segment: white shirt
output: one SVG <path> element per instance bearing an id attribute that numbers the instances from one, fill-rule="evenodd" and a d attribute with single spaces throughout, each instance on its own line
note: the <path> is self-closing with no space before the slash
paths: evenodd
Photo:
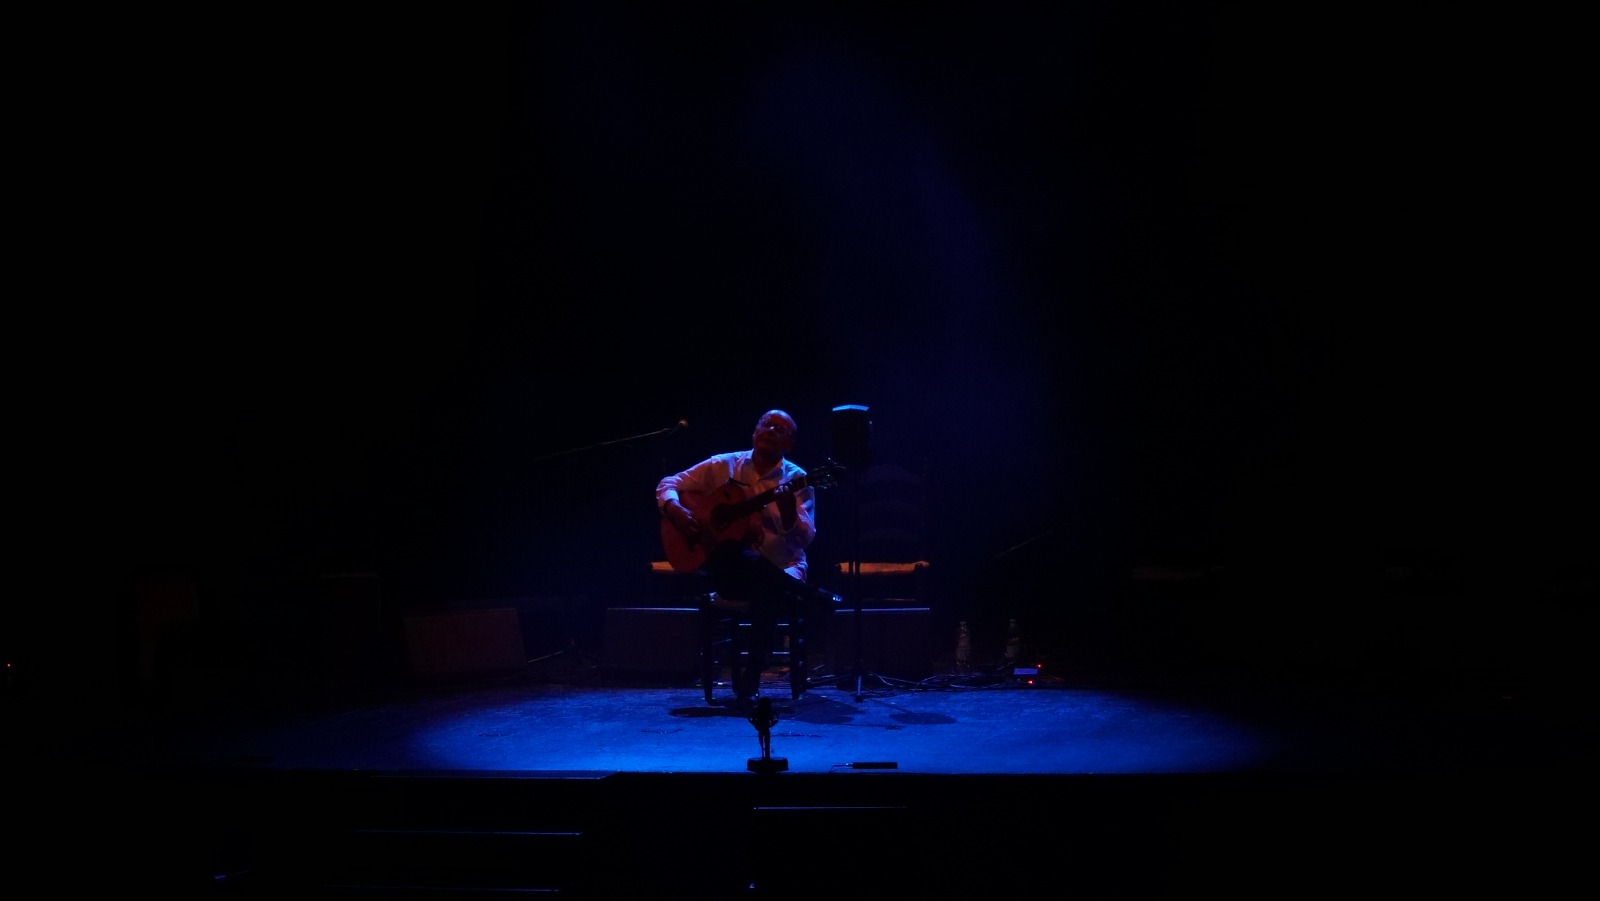
<path id="1" fill-rule="evenodd" d="M 773 491 L 772 498 L 759 511 L 760 537 L 755 546 L 765 558 L 797 579 L 805 581 L 807 568 L 806 549 L 815 537 L 815 489 L 805 482 L 806 470 L 784 458 L 768 472 L 760 472 L 752 461 L 752 451 L 746 451 L 714 455 L 678 473 L 664 477 L 655 488 L 658 507 L 671 500 L 677 500 L 692 511 L 706 526 L 713 526 L 710 513 L 722 505 L 754 499 Z M 793 493 L 796 500 L 796 518 L 793 526 L 785 530 L 775 498 L 783 492 Z"/>

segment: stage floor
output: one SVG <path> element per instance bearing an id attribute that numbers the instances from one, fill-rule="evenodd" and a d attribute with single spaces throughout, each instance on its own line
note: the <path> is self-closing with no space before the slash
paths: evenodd
<path id="1" fill-rule="evenodd" d="M 1070 687 L 972 675 L 950 676 L 909 684 L 869 676 L 815 685 L 795 700 L 782 673 L 768 672 L 762 694 L 771 701 L 770 756 L 784 759 L 790 772 L 832 773 L 869 761 L 903 772 L 941 775 L 1068 774 L 1437 772 L 1442 769 L 1518 769 L 1562 764 L 1578 737 L 1536 699 L 1471 688 L 1455 694 L 1274 686 L 1144 690 Z M 561 680 L 509 677 L 339 702 L 319 701 L 292 708 L 218 710 L 109 723 L 102 733 L 81 722 L 42 745 L 50 762 L 171 767 L 250 767 L 293 770 L 698 773 L 740 773 L 762 752 L 753 707 L 736 704 L 723 686 L 707 702 L 699 685 L 597 678 Z"/>
<path id="2" fill-rule="evenodd" d="M 860 897 L 885 892 L 1082 890 L 1096 896 L 1167 897 L 1210 886 L 1241 896 L 1279 897 L 1317 886 L 1352 892 L 1379 879 L 1404 890 L 1555 888 L 1585 856 L 1557 808 L 1588 809 L 1593 719 L 1569 697 L 1477 686 L 1389 688 L 1273 681 L 1139 690 L 1021 682 L 994 674 L 952 674 L 910 683 L 870 677 L 819 683 L 794 700 L 782 673 L 769 673 L 770 769 L 750 707 L 735 706 L 722 686 L 709 703 L 693 679 L 654 681 L 577 667 L 343 698 L 150 715 L 11 708 L 10 773 L 20 821 L 34 825 L 17 849 L 23 868 L 67 854 L 117 865 L 88 867 L 72 879 L 240 896 L 455 897 L 540 889 L 577 897 Z"/>

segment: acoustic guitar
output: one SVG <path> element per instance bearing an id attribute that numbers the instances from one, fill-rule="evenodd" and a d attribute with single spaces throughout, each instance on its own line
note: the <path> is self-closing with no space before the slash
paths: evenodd
<path id="1" fill-rule="evenodd" d="M 680 500 L 706 528 L 696 538 L 684 534 L 666 517 L 661 517 L 661 534 L 666 558 L 676 572 L 694 572 L 703 566 L 711 550 L 727 542 L 743 542 L 760 528 L 760 511 L 781 495 L 797 493 L 806 487 L 827 488 L 835 484 L 840 467 L 831 463 L 753 496 L 747 496 L 744 487 L 731 481 L 711 493 L 680 492 Z"/>

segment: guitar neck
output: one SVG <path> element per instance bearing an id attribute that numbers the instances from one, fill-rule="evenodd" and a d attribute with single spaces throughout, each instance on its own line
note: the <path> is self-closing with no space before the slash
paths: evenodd
<path id="1" fill-rule="evenodd" d="M 739 505 L 740 512 L 745 514 L 752 513 L 764 507 L 782 494 L 793 494 L 803 489 L 806 481 L 806 476 L 802 476 L 749 498 Z"/>

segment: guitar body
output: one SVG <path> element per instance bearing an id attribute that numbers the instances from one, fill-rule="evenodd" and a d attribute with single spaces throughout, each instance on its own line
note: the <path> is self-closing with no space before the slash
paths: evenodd
<path id="1" fill-rule="evenodd" d="M 831 487 L 838 467 L 829 465 L 754 496 L 749 496 L 743 487 L 731 481 L 711 493 L 681 492 L 679 500 L 705 528 L 699 537 L 687 536 L 663 516 L 660 525 L 665 556 L 676 572 L 693 572 L 701 568 L 712 550 L 728 542 L 748 543 L 754 540 L 761 527 L 760 514 L 762 509 L 781 494 L 794 494 L 810 484 L 819 488 Z"/>
<path id="2" fill-rule="evenodd" d="M 694 572 L 703 566 L 712 549 L 728 542 L 746 543 L 760 528 L 760 506 L 747 511 L 747 497 L 741 486 L 731 482 L 715 492 L 708 494 L 686 492 L 680 493 L 680 500 L 707 529 L 698 537 L 687 536 L 664 517 L 661 521 L 662 539 L 667 560 L 676 572 Z"/>

